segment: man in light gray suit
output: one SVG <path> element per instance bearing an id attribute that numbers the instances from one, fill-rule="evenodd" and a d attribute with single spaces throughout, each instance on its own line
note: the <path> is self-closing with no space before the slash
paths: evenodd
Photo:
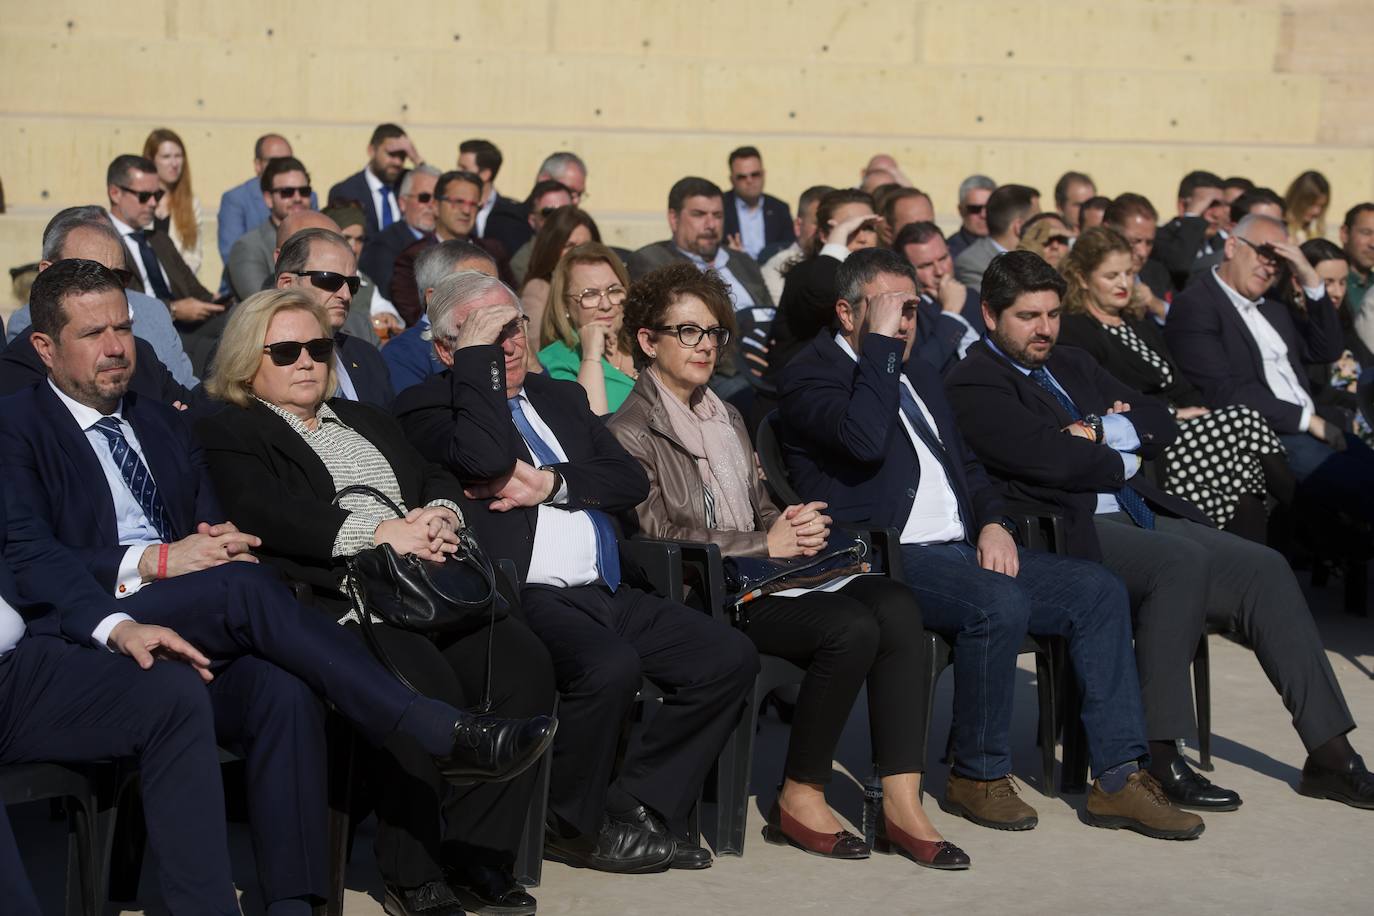
<path id="1" fill-rule="evenodd" d="M 260 178 L 263 199 L 269 209 L 269 218 L 240 237 L 231 248 L 227 268 L 230 284 L 236 297 L 241 301 L 260 291 L 274 274 L 277 228 L 290 213 L 310 209 L 311 192 L 309 174 L 302 163 L 291 156 L 270 159 Z"/>
<path id="2" fill-rule="evenodd" d="M 1019 242 L 1021 230 L 1026 221 L 1040 212 L 1039 190 L 1023 185 L 1010 184 L 997 187 L 988 198 L 985 207 L 988 235 L 970 244 L 955 260 L 955 274 L 958 281 L 974 290 L 980 290 L 982 277 L 989 263 L 999 254 L 1016 248 Z"/>

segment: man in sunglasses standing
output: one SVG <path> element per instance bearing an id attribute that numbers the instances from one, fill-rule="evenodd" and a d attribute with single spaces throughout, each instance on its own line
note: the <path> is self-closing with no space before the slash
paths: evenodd
<path id="1" fill-rule="evenodd" d="M 231 287 L 236 297 L 241 301 L 262 290 L 273 275 L 278 228 L 290 214 L 311 208 L 312 187 L 307 169 L 297 158 L 286 156 L 270 160 L 260 176 L 261 196 L 269 211 L 268 219 L 243 235 L 231 248 L 226 267 Z"/>
<path id="2" fill-rule="evenodd" d="M 392 123 L 382 123 L 374 129 L 367 147 L 368 163 L 365 168 L 331 187 L 327 199 L 329 207 L 350 201 L 363 204 L 366 222 L 366 233 L 371 239 L 402 219 L 397 192 L 408 159 L 416 169 L 425 162 L 402 127 Z"/>
<path id="3" fill-rule="evenodd" d="M 380 353 L 371 342 L 345 333 L 342 329 L 348 317 L 352 300 L 360 285 L 355 258 L 347 239 L 334 230 L 310 227 L 297 232 L 283 243 L 275 266 L 276 288 L 298 288 L 321 304 L 325 308 L 335 335 L 335 364 L 339 385 L 338 397 L 369 403 L 387 410 L 394 398 L 389 370 Z"/>
<path id="4" fill-rule="evenodd" d="M 130 288 L 153 296 L 166 304 L 175 321 L 202 321 L 222 311 L 224 306 L 213 303 L 214 295 L 200 283 L 181 257 L 166 231 L 157 229 L 154 224 L 154 213 L 165 192 L 161 189 L 154 164 L 143 156 L 121 155 L 113 160 L 107 170 L 107 190 L 111 221 L 127 248 L 125 268 L 134 276 Z"/>

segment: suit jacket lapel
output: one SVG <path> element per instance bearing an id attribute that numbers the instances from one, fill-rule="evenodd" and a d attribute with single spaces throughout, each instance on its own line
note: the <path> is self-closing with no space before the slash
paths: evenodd
<path id="1" fill-rule="evenodd" d="M 133 428 L 143 452 L 144 461 L 157 486 L 158 492 L 169 520 L 176 529 L 172 535 L 179 538 L 192 533 L 194 526 L 195 504 L 194 489 L 200 481 L 190 479 L 190 471 L 184 459 L 168 447 L 175 439 L 163 420 L 152 411 L 143 408 L 136 394 L 128 393 L 124 398 L 123 417 Z"/>
<path id="2" fill-rule="evenodd" d="M 92 445 L 69 411 L 52 390 L 50 385 L 44 383 L 39 386 L 39 398 L 44 412 L 50 419 L 60 447 L 74 467 L 77 481 L 105 482 L 105 474 L 92 449 Z M 93 485 L 89 491 L 92 497 L 85 503 L 91 510 L 102 543 L 118 543 L 118 533 L 113 495 L 106 486 Z"/>
<path id="3" fill-rule="evenodd" d="M 1229 323 L 1246 344 L 1250 352 L 1255 369 L 1260 378 L 1264 378 L 1264 362 L 1258 343 L 1228 295 L 1221 287 L 1215 275 L 1210 275 L 1204 279 L 1211 287 L 1211 292 L 1219 307 L 1223 321 Z"/>
<path id="4" fill-rule="evenodd" d="M 322 499 L 331 499 L 336 491 L 331 476 L 319 457 L 288 425 L 284 420 L 262 405 L 255 402 L 249 408 L 269 419 L 263 426 L 269 446 L 286 460 L 297 466 L 305 477 L 315 495 Z"/>

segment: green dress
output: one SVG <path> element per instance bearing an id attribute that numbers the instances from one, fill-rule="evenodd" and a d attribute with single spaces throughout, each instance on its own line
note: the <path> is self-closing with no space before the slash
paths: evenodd
<path id="1" fill-rule="evenodd" d="M 555 341 L 539 351 L 538 356 L 548 375 L 552 378 L 576 382 L 581 362 L 580 354 L 560 341 Z M 609 412 L 614 413 L 628 396 L 634 385 L 634 380 L 625 374 L 603 357 L 601 363 L 603 369 Z"/>

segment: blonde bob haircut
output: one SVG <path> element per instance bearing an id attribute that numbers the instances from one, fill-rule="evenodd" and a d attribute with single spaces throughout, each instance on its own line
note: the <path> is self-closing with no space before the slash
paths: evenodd
<path id="1" fill-rule="evenodd" d="M 213 398 L 244 408 L 250 406 L 255 399 L 251 383 L 265 360 L 270 358 L 263 350 L 269 326 L 276 315 L 290 311 L 307 312 L 315 318 L 320 328 L 320 337 L 333 339 L 334 335 L 329 323 L 325 308 L 304 293 L 293 289 L 260 291 L 240 303 L 232 310 L 224 328 L 206 389 Z M 337 389 L 337 374 L 331 359 L 324 389 L 327 398 Z"/>
<path id="2" fill-rule="evenodd" d="M 628 291 L 630 284 L 630 279 L 626 268 L 614 251 L 600 242 L 588 242 L 571 249 L 561 257 L 551 276 L 549 298 L 542 317 L 540 339 L 545 346 L 558 339 L 575 352 L 580 348 L 580 336 L 570 314 L 573 308 L 580 308 L 580 304 L 570 302 L 568 297 L 575 292 L 570 287 L 572 266 L 579 264 L 606 263 L 611 267 L 620 285 Z"/>

